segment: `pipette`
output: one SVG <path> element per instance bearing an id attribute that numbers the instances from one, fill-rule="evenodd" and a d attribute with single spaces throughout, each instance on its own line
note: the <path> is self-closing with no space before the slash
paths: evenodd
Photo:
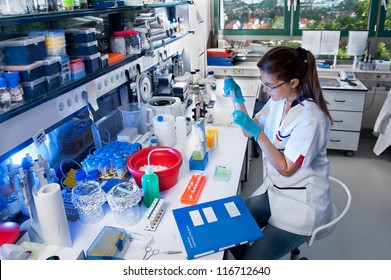
<path id="1" fill-rule="evenodd" d="M 235 111 L 236 109 L 236 101 L 235 103 L 236 97 L 235 92 L 236 91 L 232 90 L 230 92 L 230 98 L 234 108 Z"/>
<path id="2" fill-rule="evenodd" d="M 28 195 L 27 186 L 26 175 L 22 167 L 20 168 L 19 169 L 19 179 L 24 201 L 28 209 L 29 215 L 30 215 L 30 219 L 33 220 L 32 210 L 31 207 L 30 200 Z"/>

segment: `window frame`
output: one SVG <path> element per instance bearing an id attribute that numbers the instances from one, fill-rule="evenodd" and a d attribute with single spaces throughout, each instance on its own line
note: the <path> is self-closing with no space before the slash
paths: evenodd
<path id="1" fill-rule="evenodd" d="M 279 40 L 278 36 L 288 36 L 292 38 L 295 36 L 302 36 L 302 31 L 304 30 L 299 29 L 300 3 L 300 0 L 284 0 L 285 5 L 284 22 L 284 28 L 277 30 L 272 29 L 270 30 L 228 30 L 220 29 L 220 4 L 223 0 L 214 0 L 214 30 L 215 34 L 222 34 L 228 36 L 276 36 L 274 39 Z M 370 8 L 368 24 L 368 36 L 371 37 L 376 36 L 376 27 L 379 26 L 379 30 L 382 25 L 384 29 L 385 11 L 378 16 L 378 9 L 379 5 L 382 0 L 370 0 Z M 348 36 L 349 30 L 335 30 L 337 31 L 341 31 L 341 37 L 345 37 Z M 385 36 L 391 36 L 391 31 L 385 31 Z M 297 1 L 296 9 L 294 11 L 294 1 Z M 384 30 L 380 33 L 384 34 Z M 378 17 L 380 22 L 378 24 Z"/>
<path id="2" fill-rule="evenodd" d="M 380 6 L 379 27 L 378 30 L 378 37 L 391 37 L 391 29 L 389 30 L 385 30 L 386 11 L 382 3 Z M 391 5 L 390 3 L 387 5 Z M 382 2 L 384 1 L 379 0 Z M 389 1 L 391 0 L 387 0 Z"/>
<path id="3" fill-rule="evenodd" d="M 215 34 L 221 34 L 229 36 L 234 36 L 239 35 L 246 36 L 255 36 L 260 35 L 260 36 L 264 35 L 269 36 L 289 36 L 290 34 L 291 12 L 288 8 L 288 0 L 284 0 L 285 7 L 284 8 L 284 29 L 272 29 L 264 30 L 266 29 L 252 30 L 241 29 L 239 30 L 230 30 L 220 29 L 220 11 L 221 9 L 220 4 L 223 0 L 214 0 L 214 28 Z"/>
<path id="4" fill-rule="evenodd" d="M 381 1 L 379 0 L 370 0 L 370 9 L 367 30 L 356 30 L 359 31 L 368 31 L 368 36 L 370 37 L 375 35 L 376 23 L 376 17 L 378 9 L 378 1 Z M 294 36 L 302 36 L 302 29 L 299 29 L 300 6 L 300 0 L 295 0 L 298 2 L 297 5 L 296 11 L 294 11 L 292 34 Z M 349 30 L 335 30 L 334 29 L 331 31 L 340 31 L 341 33 L 341 37 L 347 37 L 349 33 Z M 311 31 L 310 29 L 307 30 Z"/>

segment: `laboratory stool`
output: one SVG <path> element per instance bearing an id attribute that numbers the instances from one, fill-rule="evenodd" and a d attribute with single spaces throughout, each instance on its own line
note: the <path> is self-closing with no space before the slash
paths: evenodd
<path id="1" fill-rule="evenodd" d="M 342 197 L 346 198 L 345 204 L 338 207 L 334 204 L 333 207 L 333 216 L 332 220 L 328 223 L 324 225 L 317 227 L 313 232 L 310 238 L 307 242 L 307 244 L 310 248 L 312 246 L 315 240 L 321 239 L 326 237 L 331 234 L 334 229 L 339 221 L 345 216 L 351 205 L 351 194 L 347 186 L 341 181 L 331 176 L 329 177 L 330 187 L 332 197 L 340 199 Z M 293 260 L 307 260 L 307 257 L 301 257 L 299 248 L 297 248 L 293 250 L 292 249 L 290 259 Z M 335 203 L 336 199 L 335 198 L 334 203 Z M 345 195 L 342 194 L 345 193 Z"/>

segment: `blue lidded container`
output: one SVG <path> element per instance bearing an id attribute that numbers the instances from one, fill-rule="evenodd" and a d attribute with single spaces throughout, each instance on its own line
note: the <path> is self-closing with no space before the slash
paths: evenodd
<path id="1" fill-rule="evenodd" d="M 51 76 L 57 74 L 61 72 L 61 57 L 59 56 L 53 56 L 42 61 L 43 69 L 44 76 Z"/>
<path id="2" fill-rule="evenodd" d="M 20 76 L 20 81 L 23 82 L 30 82 L 39 78 L 43 77 L 43 71 L 42 62 L 38 61 L 31 64 L 25 65 L 8 65 L 3 67 L 4 71 L 10 71 L 15 72 L 15 71 L 19 72 Z"/>
<path id="3" fill-rule="evenodd" d="M 0 48 L 3 48 L 6 61 L 7 65 L 26 65 L 31 64 L 39 60 L 45 59 L 47 55 L 45 45 L 45 36 L 39 36 L 27 37 L 25 36 L 3 41 L 0 42 Z"/>
<path id="4" fill-rule="evenodd" d="M 94 28 L 81 28 L 79 29 L 66 29 L 65 32 L 65 36 L 67 44 L 84 43 L 86 43 L 91 42 L 96 40 L 96 29 Z"/>
<path id="5" fill-rule="evenodd" d="M 25 98 L 30 100 L 45 95 L 47 91 L 46 92 L 46 87 L 45 83 L 46 81 L 45 77 L 42 77 L 40 78 L 30 82 L 22 82 L 21 84 L 23 88 Z"/>
<path id="6" fill-rule="evenodd" d="M 99 51 L 98 47 L 98 43 L 97 41 L 93 41 L 88 43 L 83 43 L 69 44 L 67 45 L 67 49 L 68 55 L 77 57 L 80 56 L 87 56 L 92 55 L 98 52 Z"/>
<path id="7" fill-rule="evenodd" d="M 83 58 L 83 60 L 85 67 L 85 72 L 91 74 L 97 71 L 102 68 L 101 65 L 101 56 L 100 52 L 99 52 L 92 55 L 84 56 L 79 56 L 76 58 Z"/>

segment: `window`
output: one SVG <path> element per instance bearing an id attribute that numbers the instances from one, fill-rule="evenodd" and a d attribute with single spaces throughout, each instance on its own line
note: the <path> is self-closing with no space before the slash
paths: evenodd
<path id="1" fill-rule="evenodd" d="M 290 14 L 286 4 L 287 0 L 221 0 L 217 2 L 220 4 L 219 26 L 218 24 L 220 30 L 224 30 L 224 34 L 257 35 L 266 35 L 270 34 L 283 35 L 289 35 L 289 30 Z"/>
<path id="2" fill-rule="evenodd" d="M 339 58 L 348 58 L 345 53 L 346 42 L 349 31 L 368 31 L 371 48 L 370 52 L 377 57 L 384 59 L 390 56 L 391 28 L 391 0 L 385 0 L 215 0 L 215 34 L 223 34 L 229 39 L 239 39 L 234 35 L 239 35 L 241 40 L 255 40 L 266 46 L 279 45 L 283 42 L 292 41 L 296 42 L 301 39 L 302 31 L 307 30 L 341 30 L 341 37 Z"/>
<path id="3" fill-rule="evenodd" d="M 391 35 L 391 1 L 388 1 L 382 0 L 381 10 L 380 13 L 379 32 L 379 36 L 386 36 L 390 37 Z"/>
<path id="4" fill-rule="evenodd" d="M 342 35 L 347 35 L 349 31 L 362 31 L 369 30 L 370 8 L 370 0 L 300 0 L 296 10 L 294 25 L 294 32 L 299 35 L 301 30 L 340 30 Z"/>

